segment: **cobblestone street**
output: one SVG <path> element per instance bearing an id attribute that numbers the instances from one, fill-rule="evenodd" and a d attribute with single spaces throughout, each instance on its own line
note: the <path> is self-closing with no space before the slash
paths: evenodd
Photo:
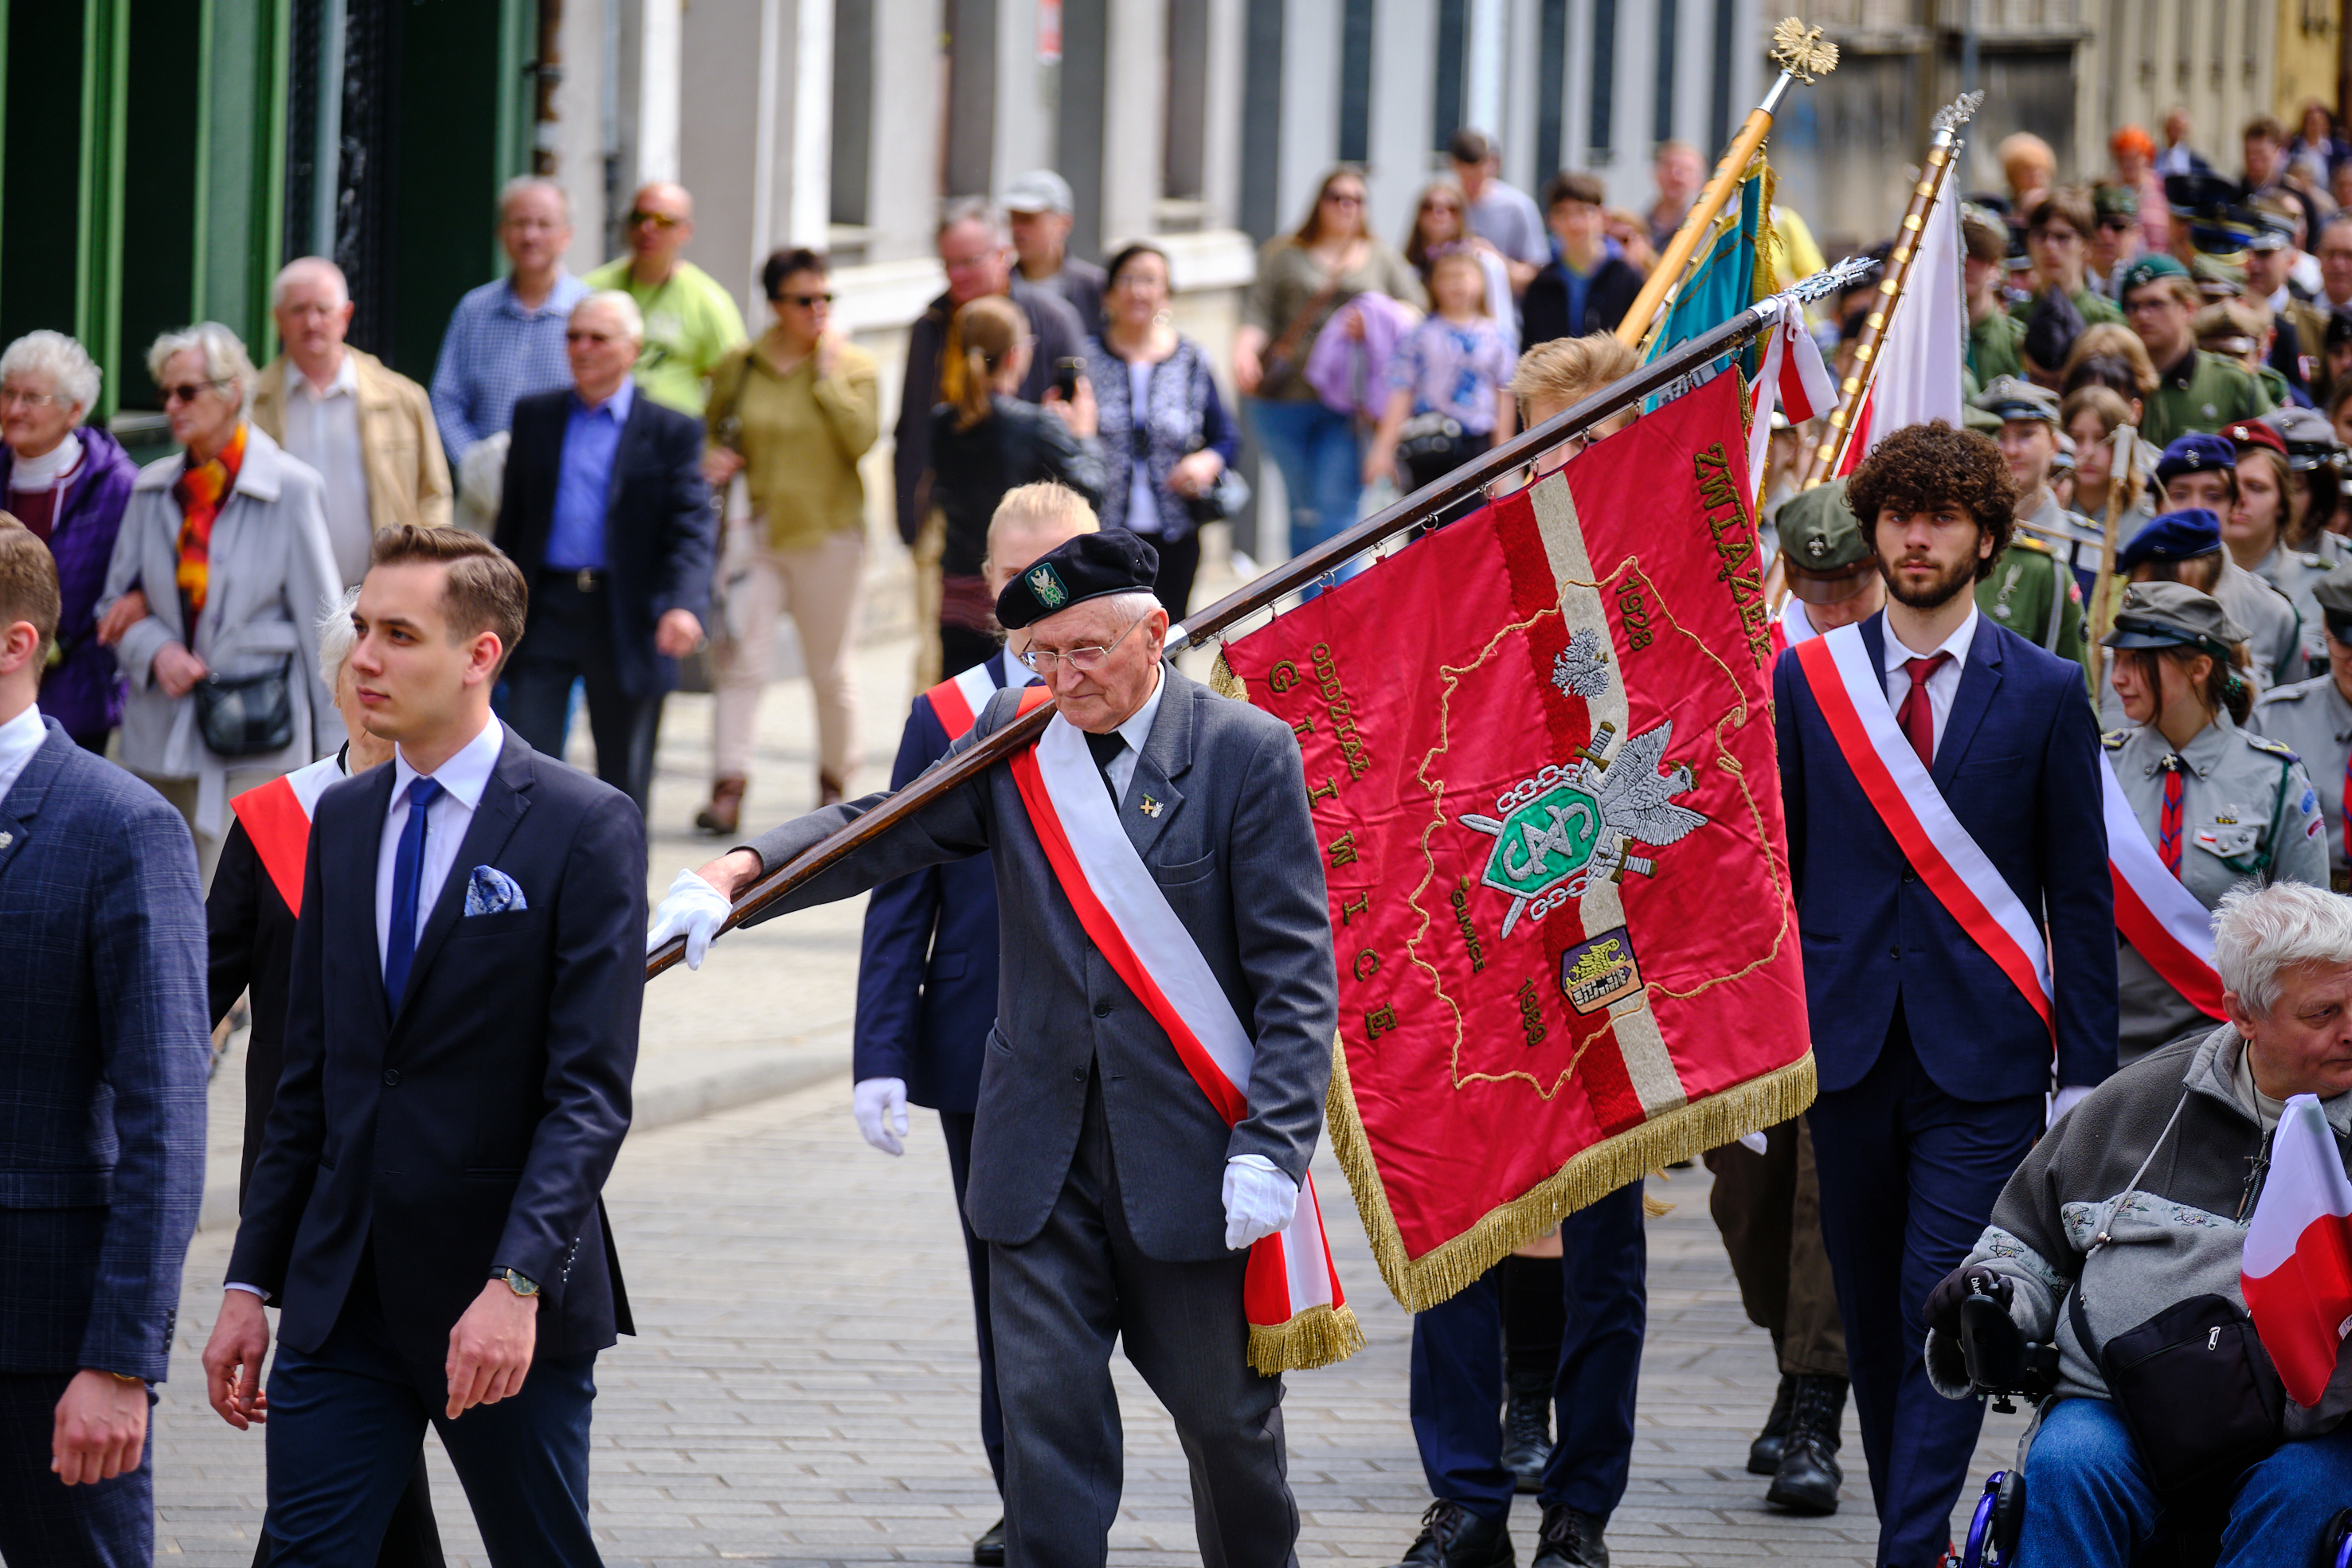
<path id="1" fill-rule="evenodd" d="M 606 1560 L 617 1565 L 736 1561 L 782 1564 L 961 1562 L 998 1509 L 978 1439 L 969 1301 L 937 1123 L 918 1111 L 907 1156 L 894 1161 L 865 1148 L 850 1124 L 846 1056 L 859 903 L 785 919 L 721 943 L 703 972 L 668 975 L 648 989 L 643 1083 L 669 1095 L 673 1115 L 631 1137 L 607 1191 L 640 1334 L 601 1357 L 592 1492 Z M 1608 1534 L 1622 1567 L 1773 1561 L 1867 1565 L 1874 1531 L 1858 1441 L 1849 1419 L 1845 1507 L 1829 1521 L 1800 1521 L 1765 1508 L 1762 1480 L 1743 1473 L 1747 1442 L 1774 1388 L 1768 1338 L 1747 1323 L 1706 1207 L 1707 1174 L 1694 1168 L 1649 1186 L 1673 1210 L 1650 1224 L 1650 1326 L 1631 1490 Z M 1408 1319 L 1381 1287 L 1341 1175 L 1325 1153 L 1317 1175 L 1342 1278 L 1370 1343 L 1341 1367 L 1292 1377 L 1286 1404 L 1292 1477 L 1304 1517 L 1301 1560 L 1391 1563 L 1411 1540 L 1427 1498 L 1406 1416 Z M 220 1214 L 190 1251 L 179 1343 L 157 1416 L 158 1550 L 174 1560 L 226 1566 L 249 1562 L 263 1502 L 262 1437 L 233 1433 L 205 1407 L 197 1354 L 214 1315 L 230 1237 Z M 1120 1363 L 1128 1436 L 1126 1505 L 1112 1547 L 1119 1564 L 1195 1563 L 1184 1461 L 1156 1403 Z M 652 867 L 654 892 L 708 851 L 683 831 L 701 786 L 707 699 L 679 698 L 666 724 Z M 749 826 L 804 805 L 813 782 L 805 687 L 784 680 L 770 696 Z M 880 783 L 904 709 L 906 648 L 888 643 L 865 651 L 866 787 Z M 444 1538 L 453 1563 L 486 1563 L 454 1474 L 428 1438 Z M 237 1106 L 233 1057 L 215 1093 L 214 1180 L 234 1184 Z M 1969 1486 L 2009 1458 L 2022 1417 L 1993 1416 Z M 742 1100 L 757 1069 L 791 1092 L 693 1116 L 696 1105 Z M 1531 1555 L 1537 1508 L 1525 1499 L 1515 1514 L 1523 1562 Z"/>

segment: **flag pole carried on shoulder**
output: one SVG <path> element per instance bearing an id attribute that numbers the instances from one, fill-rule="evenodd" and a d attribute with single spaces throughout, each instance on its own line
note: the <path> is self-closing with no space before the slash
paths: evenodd
<path id="1" fill-rule="evenodd" d="M 1822 40 L 1820 27 L 1809 27 L 1792 16 L 1775 25 L 1770 56 L 1782 69 L 1760 103 L 1751 110 L 1641 290 L 1614 331 L 1627 346 L 1640 347 L 1726 204 L 1746 178 L 1749 164 L 1771 127 L 1780 100 L 1792 83 L 1811 84 L 1834 70 L 1839 60 L 1836 45 Z"/>
<path id="2" fill-rule="evenodd" d="M 1971 119 L 1985 97 L 1981 90 L 1963 95 L 1936 113 L 1930 147 L 1879 286 L 1879 299 L 1865 320 L 1822 440 L 1804 455 L 1798 479 L 1799 489 L 1810 489 L 1838 475 L 1879 368 L 1881 349 L 1919 252 L 1921 237 L 1960 146 L 1957 131 Z"/>
<path id="3" fill-rule="evenodd" d="M 1864 270 L 1864 263 L 1849 259 L 1762 300 L 1522 434 L 1408 496 L 1329 540 L 1286 561 L 1169 629 L 1164 655 L 1169 658 L 1210 643 L 1227 628 L 1339 570 L 1348 561 L 1521 470 L 1530 470 L 1538 456 L 1654 394 L 1677 395 L 1714 361 L 1748 344 L 1788 313 L 1839 290 Z M 721 932 L 732 929 L 892 826 L 1037 739 L 1054 711 L 1050 703 L 1032 710 L 935 766 L 793 860 L 757 879 L 741 891 Z M 674 939 L 647 957 L 649 980 L 677 963 L 685 956 L 683 937 Z"/>

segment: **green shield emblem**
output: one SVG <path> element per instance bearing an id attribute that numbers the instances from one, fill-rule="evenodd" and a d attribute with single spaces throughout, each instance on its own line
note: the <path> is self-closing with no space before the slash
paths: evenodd
<path id="1" fill-rule="evenodd" d="M 1042 563 L 1027 573 L 1026 580 L 1035 598 L 1049 612 L 1055 611 L 1069 601 L 1069 593 L 1051 563 Z"/>
<path id="2" fill-rule="evenodd" d="M 1512 811 L 1502 822 L 1481 879 L 1484 883 L 1515 898 L 1534 899 L 1573 876 L 1591 862 L 1604 822 L 1598 800 L 1585 789 L 1562 783 Z"/>

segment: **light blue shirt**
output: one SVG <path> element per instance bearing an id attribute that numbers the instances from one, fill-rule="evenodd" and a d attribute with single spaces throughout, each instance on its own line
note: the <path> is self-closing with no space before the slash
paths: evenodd
<path id="1" fill-rule="evenodd" d="M 516 298 L 509 278 L 500 278 L 467 292 L 454 310 L 440 350 L 430 389 L 436 422 L 449 460 L 456 465 L 478 441 L 510 429 L 513 404 L 520 396 L 560 389 L 572 382 L 563 335 L 571 310 L 590 291 L 580 278 L 561 271 L 546 300 L 533 310 Z"/>
<path id="2" fill-rule="evenodd" d="M 602 404 L 590 408 L 575 393 L 571 401 L 560 461 L 558 482 L 544 561 L 548 567 L 566 571 L 605 567 L 604 529 L 612 475 L 617 447 L 635 395 L 631 378 L 624 378 L 617 392 Z"/>

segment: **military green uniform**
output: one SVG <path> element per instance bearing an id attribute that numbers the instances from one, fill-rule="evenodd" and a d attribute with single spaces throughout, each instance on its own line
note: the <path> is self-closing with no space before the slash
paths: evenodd
<path id="1" fill-rule="evenodd" d="M 2139 436 L 2160 449 L 2180 435 L 2194 432 L 2213 433 L 2229 423 L 2259 416 L 2274 406 L 2259 381 L 2243 367 L 2218 354 L 2197 349 L 2171 371 L 2164 372 L 2158 388 L 2146 398 Z"/>
<path id="2" fill-rule="evenodd" d="M 2326 824 L 2311 781 L 2293 749 L 2239 727 L 2223 713 L 2177 754 L 2154 724 L 2110 732 L 2103 742 L 2125 795 L 2149 842 L 2158 846 L 2167 773 L 2177 768 L 2184 781 L 2179 823 L 2179 881 L 2206 908 L 2216 908 L 2223 893 L 2243 881 L 2294 881 L 2325 886 L 2328 873 Z M 2119 936 L 2119 1061 L 2125 1064 L 2185 1035 L 2210 1030 L 2214 1020 L 2199 1011 Z"/>
<path id="3" fill-rule="evenodd" d="M 2010 548 L 1995 559 L 1990 573 L 1974 586 L 1978 609 L 2000 625 L 2084 668 L 2088 692 L 2084 610 L 2072 576 L 2049 548 L 2035 539 L 2018 534 Z"/>
<path id="4" fill-rule="evenodd" d="M 1964 365 L 1980 387 L 2001 376 L 2023 377 L 2021 348 L 2025 334 L 2025 321 L 2005 310 L 1996 308 L 1970 328 Z M 1976 393 L 1971 390 L 1966 395 L 1971 400 Z"/>
<path id="5" fill-rule="evenodd" d="M 2259 699 L 2246 727 L 2287 747 L 2301 757 L 2325 818 L 2329 865 L 2329 886 L 2337 893 L 2352 892 L 2352 862 L 2347 862 L 2345 841 L 2344 804 L 2347 766 L 2352 766 L 2352 703 L 2347 701 L 2330 674 L 2275 689 Z"/>
<path id="6" fill-rule="evenodd" d="M 2282 542 L 2250 570 L 2275 587 L 2290 600 L 2300 617 L 2302 665 L 2274 683 L 2290 685 L 2326 671 L 2327 659 L 2323 613 L 2311 591 L 2335 568 L 2352 561 L 2352 549 L 2339 536 L 2322 531 L 2311 540 L 2311 550 L 2290 549 Z"/>

